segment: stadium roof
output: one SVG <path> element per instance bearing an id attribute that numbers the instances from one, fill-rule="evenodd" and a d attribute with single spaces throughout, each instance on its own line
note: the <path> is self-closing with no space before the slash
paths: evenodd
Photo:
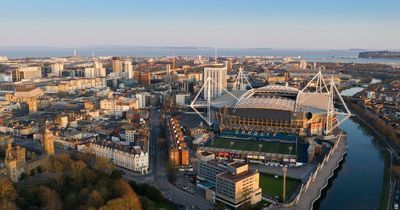
<path id="1" fill-rule="evenodd" d="M 245 98 L 241 100 L 236 104 L 236 108 L 245 108 L 266 109 L 275 109 L 289 111 L 294 111 L 296 102 L 293 100 L 284 98 L 276 97 L 268 97 L 264 98 L 258 97 L 252 97 L 250 98 Z"/>

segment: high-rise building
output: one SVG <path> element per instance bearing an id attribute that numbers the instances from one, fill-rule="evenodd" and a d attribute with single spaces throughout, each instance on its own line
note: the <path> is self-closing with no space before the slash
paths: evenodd
<path id="1" fill-rule="evenodd" d="M 12 78 L 13 82 L 18 82 L 22 80 L 28 80 L 32 79 L 41 78 L 42 77 L 41 72 L 41 67 L 19 67 L 21 68 L 14 69 L 12 72 Z"/>
<path id="2" fill-rule="evenodd" d="M 301 59 L 299 68 L 302 70 L 308 69 L 307 68 L 307 62 L 303 60 L 302 61 Z"/>
<path id="3" fill-rule="evenodd" d="M 124 61 L 123 60 L 122 70 L 122 74 L 121 76 L 128 79 L 133 79 L 134 75 L 133 74 L 133 70 L 132 61 L 128 60 Z"/>
<path id="4" fill-rule="evenodd" d="M 203 82 L 205 83 L 209 83 L 204 86 L 204 99 L 208 99 L 209 96 L 211 100 L 218 96 L 222 95 L 224 87 L 226 90 L 227 86 L 227 69 L 225 66 L 221 65 L 213 65 L 212 67 L 208 67 L 204 68 L 204 75 Z M 208 78 L 211 78 L 211 80 L 207 82 Z"/>
<path id="5" fill-rule="evenodd" d="M 55 76 L 60 77 L 62 76 L 62 72 L 64 68 L 64 67 L 63 63 L 55 63 L 51 64 L 52 75 L 53 74 Z"/>
<path id="6" fill-rule="evenodd" d="M 112 60 L 112 70 L 115 74 L 120 76 L 121 73 L 123 68 L 123 63 L 120 57 L 113 57 Z"/>

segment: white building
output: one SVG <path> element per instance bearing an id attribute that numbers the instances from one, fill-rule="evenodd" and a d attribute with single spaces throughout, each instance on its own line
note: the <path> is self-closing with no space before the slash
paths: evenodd
<path id="1" fill-rule="evenodd" d="M 138 146 L 131 147 L 127 145 L 122 145 L 115 143 L 108 143 L 103 145 L 95 143 L 89 143 L 89 148 L 79 145 L 78 150 L 84 152 L 90 152 L 98 156 L 107 158 L 111 160 L 111 162 L 118 166 L 134 171 L 139 172 L 143 174 L 147 174 L 149 166 L 149 160 L 148 153 L 144 151 Z"/>
<path id="2" fill-rule="evenodd" d="M 104 111 L 108 111 L 110 115 L 111 114 L 115 114 L 120 115 L 123 113 L 121 112 L 127 111 L 130 109 L 136 109 L 139 107 L 139 103 L 137 99 L 129 98 L 125 98 L 122 97 L 118 98 L 104 99 L 100 101 L 100 109 Z"/>
<path id="3" fill-rule="evenodd" d="M 212 81 L 209 81 L 209 84 L 204 86 L 204 99 L 208 100 L 208 94 L 212 100 L 213 99 L 218 96 L 222 95 L 223 91 L 223 88 L 227 89 L 227 68 L 225 67 L 221 64 L 217 65 L 215 65 L 211 67 L 208 67 L 204 68 L 204 76 L 203 80 L 205 83 L 207 79 L 211 77 Z"/>
<path id="4" fill-rule="evenodd" d="M 140 92 L 142 93 L 138 93 L 137 92 L 136 97 L 138 100 L 139 108 L 145 108 L 147 106 L 146 101 L 146 97 L 150 98 L 151 94 L 147 92 Z"/>
<path id="5" fill-rule="evenodd" d="M 128 60 L 127 60 L 122 63 L 122 77 L 129 79 L 133 79 L 133 70 L 132 61 Z"/>
<path id="6" fill-rule="evenodd" d="M 64 68 L 64 67 L 63 63 L 55 63 L 51 64 L 51 66 L 52 74 L 58 77 L 61 77 L 62 76 L 62 72 Z"/>
<path id="7" fill-rule="evenodd" d="M 86 78 L 93 78 L 102 77 L 106 77 L 106 70 L 107 69 L 103 68 L 102 63 L 95 61 L 93 67 L 88 67 L 84 69 L 84 74 Z"/>
<path id="8" fill-rule="evenodd" d="M 176 97 L 176 104 L 178 107 L 182 107 L 182 108 L 184 107 L 190 103 L 190 94 L 188 93 L 177 93 L 175 99 Z"/>

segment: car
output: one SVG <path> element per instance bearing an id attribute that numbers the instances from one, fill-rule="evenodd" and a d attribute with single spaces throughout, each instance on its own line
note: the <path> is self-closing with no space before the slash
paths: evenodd
<path id="1" fill-rule="evenodd" d="M 397 210 L 399 209 L 399 206 L 396 202 L 394 205 L 394 209 Z"/>

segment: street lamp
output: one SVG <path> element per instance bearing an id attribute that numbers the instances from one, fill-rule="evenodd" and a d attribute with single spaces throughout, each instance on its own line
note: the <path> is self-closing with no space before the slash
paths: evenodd
<path id="1" fill-rule="evenodd" d="M 282 167 L 283 175 L 283 183 L 282 198 L 282 202 L 285 202 L 286 198 L 286 175 L 288 168 L 285 166 Z"/>

